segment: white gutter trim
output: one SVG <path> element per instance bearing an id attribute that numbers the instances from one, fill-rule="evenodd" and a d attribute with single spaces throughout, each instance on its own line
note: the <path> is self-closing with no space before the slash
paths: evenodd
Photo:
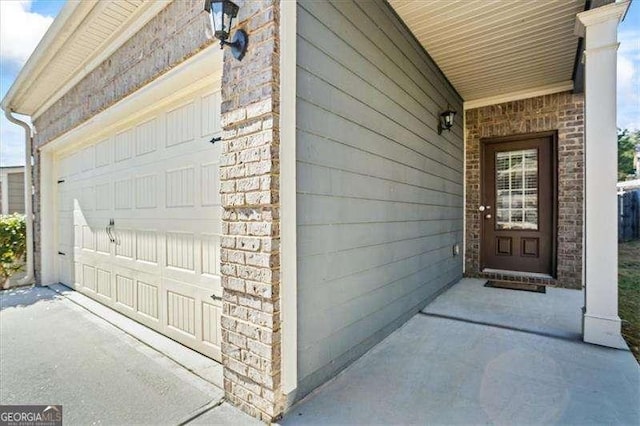
<path id="1" fill-rule="evenodd" d="M 514 101 L 562 92 L 566 91 L 573 90 L 573 80 L 569 80 L 563 82 L 557 83 L 505 94 L 472 100 L 464 102 L 464 108 L 465 110 Z"/>
<path id="2" fill-rule="evenodd" d="M 29 124 L 14 117 L 11 110 L 5 109 L 5 117 L 11 122 L 22 127 L 25 132 L 25 169 L 24 173 L 25 185 L 25 205 L 26 237 L 27 251 L 26 262 L 27 272 L 25 277 L 19 281 L 20 285 L 30 284 L 34 279 L 34 261 L 33 216 L 32 199 L 33 195 L 32 182 L 32 131 Z"/>

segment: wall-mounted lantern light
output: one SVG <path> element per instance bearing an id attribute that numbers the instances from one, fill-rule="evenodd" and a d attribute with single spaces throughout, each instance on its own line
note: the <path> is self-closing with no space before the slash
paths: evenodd
<path id="1" fill-rule="evenodd" d="M 438 134 L 441 134 L 445 130 L 449 131 L 453 126 L 454 122 L 454 118 L 456 114 L 456 111 L 452 109 L 448 106 L 446 111 L 442 112 L 439 117 Z"/>
<path id="2" fill-rule="evenodd" d="M 231 42 L 226 41 L 229 37 L 233 20 L 237 15 L 240 7 L 230 0 L 205 0 L 204 9 L 209 13 L 215 37 L 220 40 L 221 50 L 225 45 L 230 47 L 233 55 L 237 60 L 242 60 L 246 52 L 248 44 L 248 34 L 242 29 L 236 31 Z"/>

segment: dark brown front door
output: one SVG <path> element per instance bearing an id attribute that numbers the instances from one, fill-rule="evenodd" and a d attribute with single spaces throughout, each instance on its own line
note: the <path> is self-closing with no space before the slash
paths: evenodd
<path id="1" fill-rule="evenodd" d="M 491 269 L 548 274 L 553 276 L 554 260 L 554 208 L 555 192 L 554 135 L 540 135 L 522 136 L 515 138 L 483 141 L 482 204 L 479 208 L 482 225 L 482 269 Z"/>

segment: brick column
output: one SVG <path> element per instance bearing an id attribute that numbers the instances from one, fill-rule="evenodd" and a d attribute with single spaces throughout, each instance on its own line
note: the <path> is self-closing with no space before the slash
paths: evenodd
<path id="1" fill-rule="evenodd" d="M 220 174 L 223 211 L 221 263 L 223 294 L 222 339 L 222 358 L 224 369 L 224 384 L 226 399 L 249 414 L 268 423 L 282 413 L 284 402 L 281 389 L 280 277 L 279 178 L 279 41 L 279 0 L 252 1 L 238 2 L 240 9 L 236 29 L 243 28 L 249 34 L 249 48 L 243 60 L 238 62 L 225 48 L 222 84 L 222 120 L 223 132 Z"/>

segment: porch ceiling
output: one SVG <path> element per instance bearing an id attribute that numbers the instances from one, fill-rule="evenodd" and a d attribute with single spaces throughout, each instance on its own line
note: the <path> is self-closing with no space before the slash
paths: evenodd
<path id="1" fill-rule="evenodd" d="M 392 6 L 465 100 L 470 101 L 553 86 L 567 85 L 571 83 L 579 37 L 574 34 L 576 14 L 584 10 L 585 0 L 549 0 L 545 1 L 509 0 L 388 0 Z"/>

